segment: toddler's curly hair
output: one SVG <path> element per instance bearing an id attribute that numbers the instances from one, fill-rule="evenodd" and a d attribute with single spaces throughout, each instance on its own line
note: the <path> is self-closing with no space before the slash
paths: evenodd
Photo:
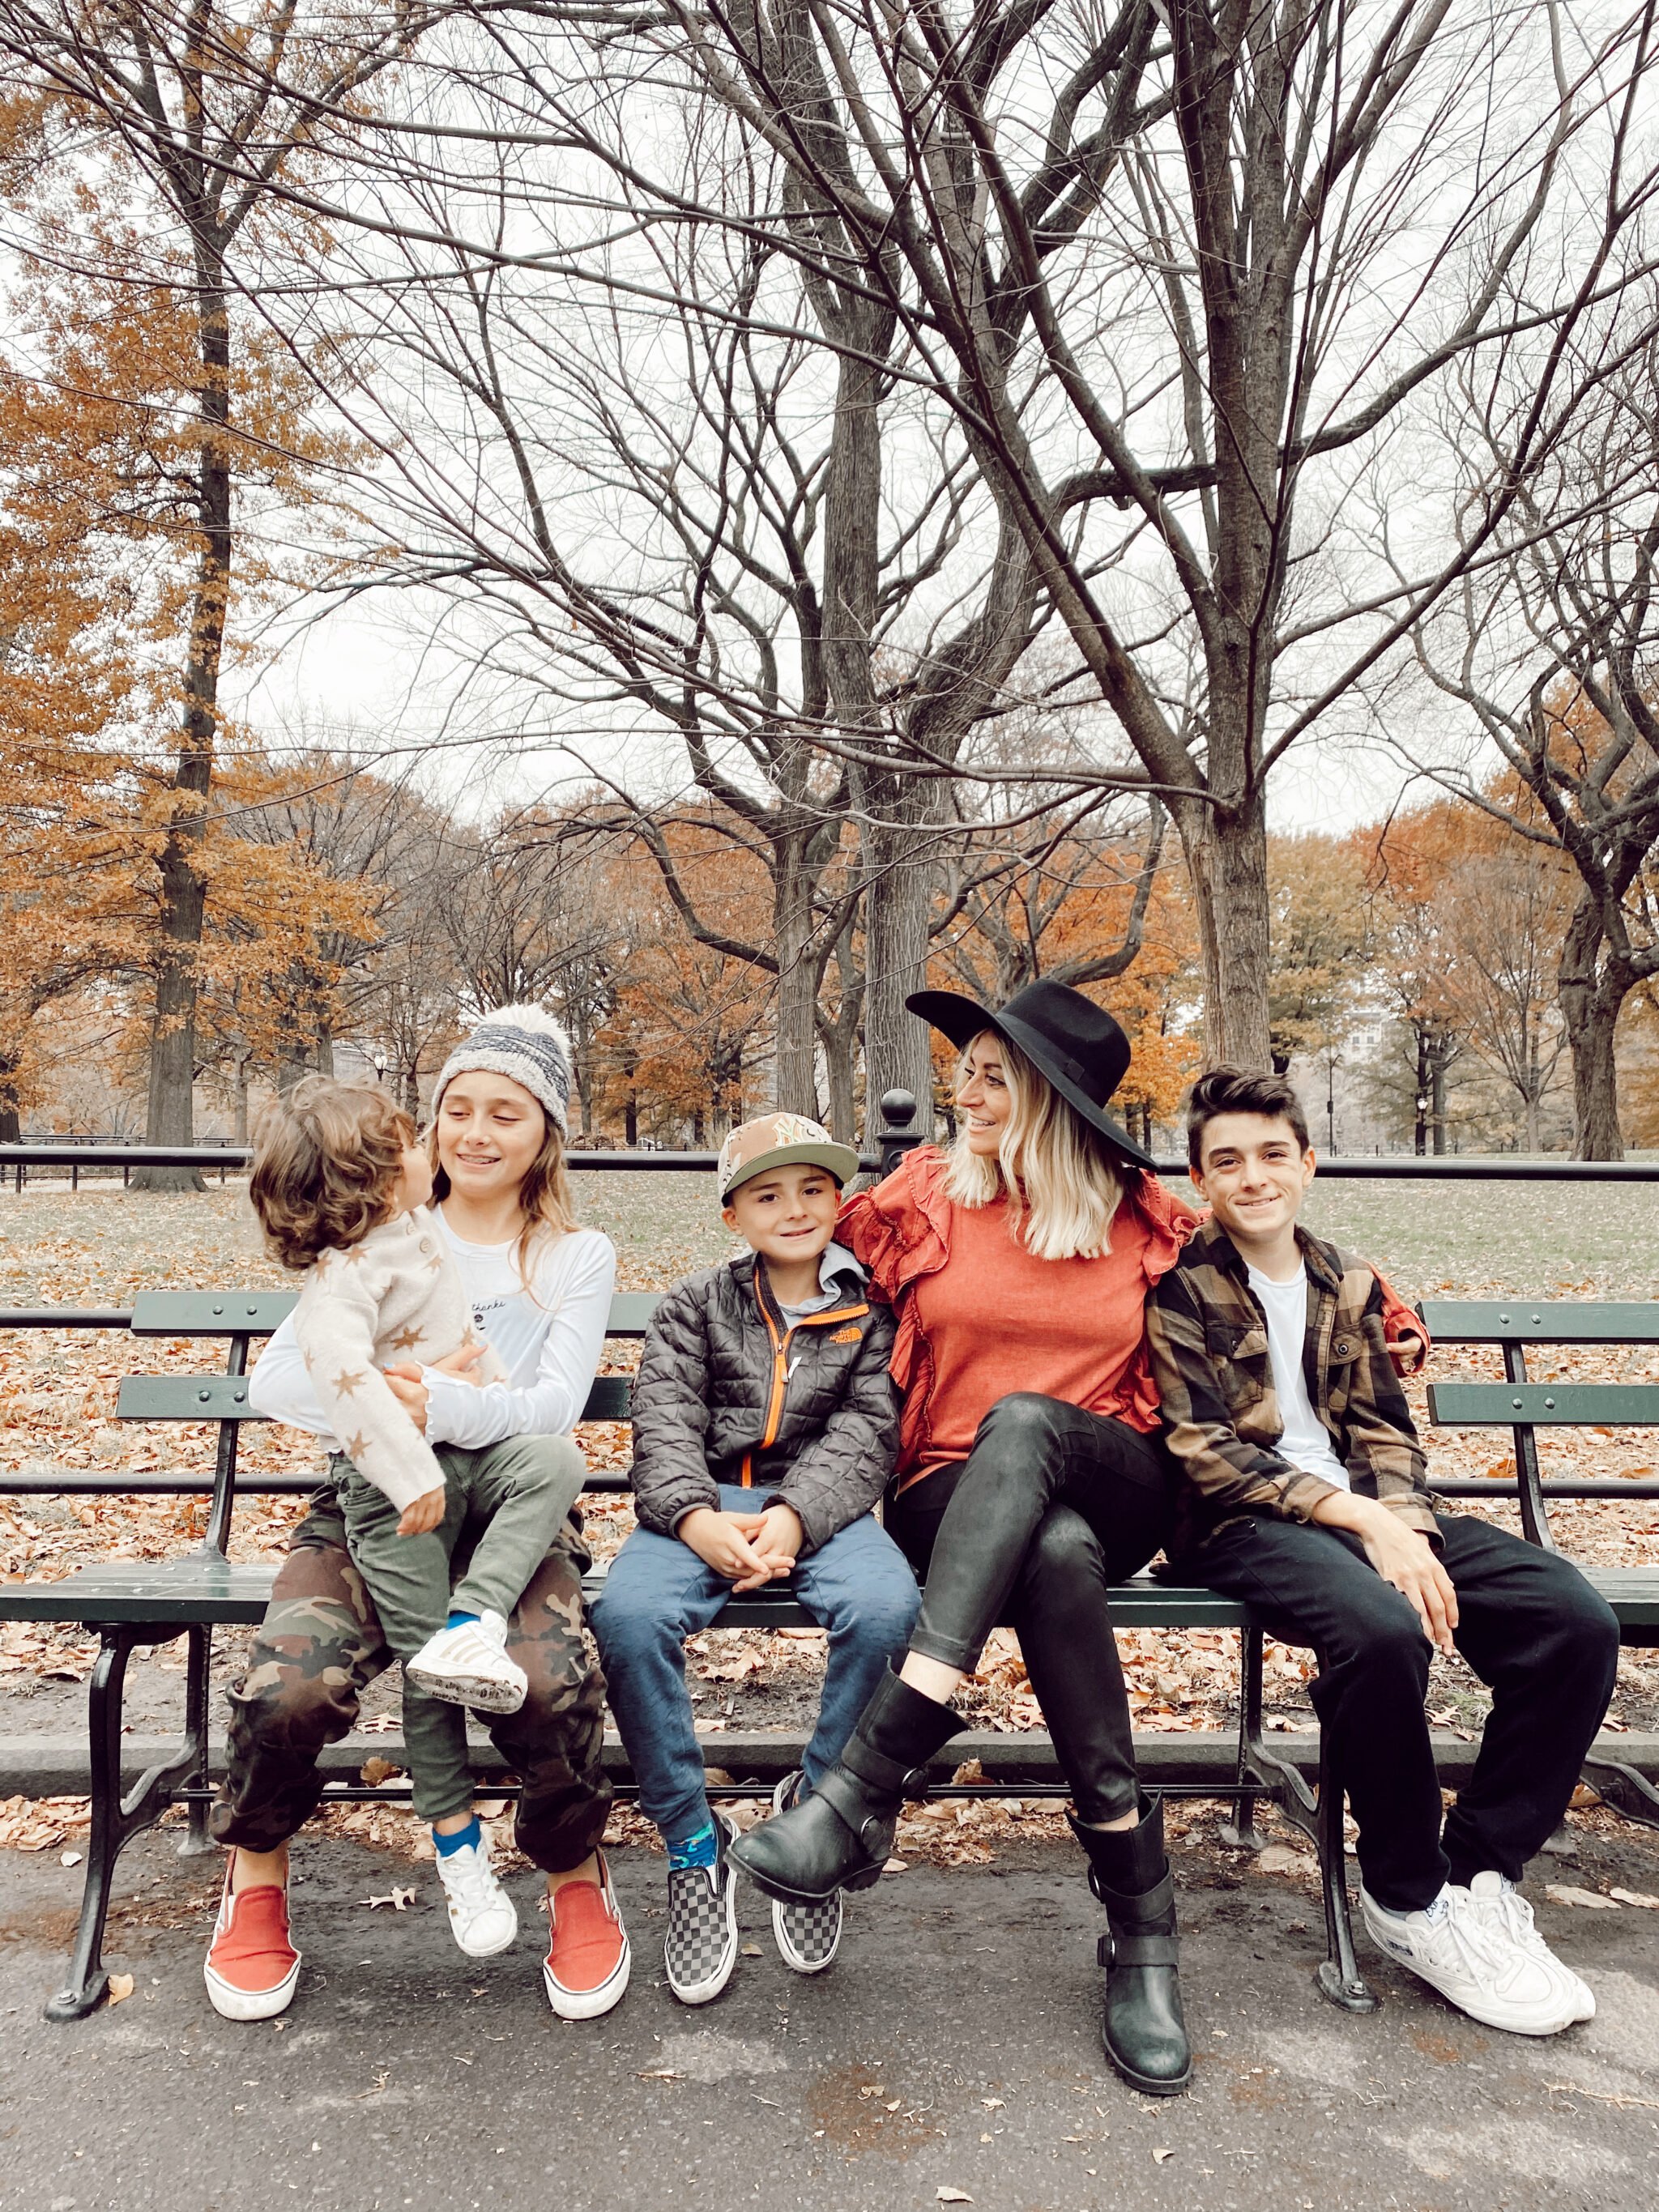
<path id="1" fill-rule="evenodd" d="M 285 1267 L 298 1272 L 311 1267 L 325 1249 L 351 1247 L 389 1217 L 404 1147 L 416 1141 L 412 1118 L 376 1083 L 309 1076 L 264 1110 L 256 1131 L 250 1197 L 270 1247 Z"/>

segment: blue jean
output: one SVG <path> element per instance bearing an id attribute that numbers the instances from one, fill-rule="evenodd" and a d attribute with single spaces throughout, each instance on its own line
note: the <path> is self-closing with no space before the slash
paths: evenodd
<path id="1" fill-rule="evenodd" d="M 703 1764 L 685 1680 L 684 1640 L 714 1623 L 731 1595 L 731 1584 L 679 1539 L 636 1528 L 623 1546 L 588 1615 L 603 1660 L 610 1703 L 639 1786 L 641 1805 L 672 1846 L 694 1834 L 708 1818 Z M 802 1760 L 807 1784 L 814 1787 L 835 1761 L 891 1660 L 904 1651 L 920 1606 L 920 1593 L 904 1555 L 872 1516 L 866 1514 L 799 1560 L 788 1584 L 791 1593 L 828 1633 L 827 1666 L 817 1722 Z M 751 1512 L 758 1501 L 755 1490 L 720 1485 L 720 1510 Z"/>

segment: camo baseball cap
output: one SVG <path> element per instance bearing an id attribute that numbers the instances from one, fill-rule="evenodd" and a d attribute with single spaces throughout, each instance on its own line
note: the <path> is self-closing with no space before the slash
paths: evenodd
<path id="1" fill-rule="evenodd" d="M 813 1164 L 826 1170 L 842 1187 L 860 1170 L 859 1155 L 850 1147 L 836 1141 L 821 1125 L 802 1115 L 780 1112 L 760 1116 L 732 1130 L 720 1150 L 717 1172 L 720 1200 L 723 1206 L 735 1189 L 763 1173 L 792 1164 Z"/>

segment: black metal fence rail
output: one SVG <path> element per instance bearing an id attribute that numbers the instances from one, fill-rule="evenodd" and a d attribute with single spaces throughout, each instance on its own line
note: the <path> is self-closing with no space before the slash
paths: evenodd
<path id="1" fill-rule="evenodd" d="M 1659 1181 L 1659 1156 L 1613 1162 L 1499 1154 L 1459 1157 L 1401 1155 L 1321 1158 L 1318 1172 L 1322 1178 L 1353 1181 L 1394 1181 L 1642 1183 Z M 185 1166 L 221 1170 L 246 1167 L 251 1156 L 248 1147 L 187 1146 L 175 1147 L 125 1145 L 48 1146 L 23 1142 L 0 1145 L 0 1178 L 11 1170 L 20 1190 L 28 1167 L 70 1167 L 72 1178 L 79 1170 Z M 714 1172 L 719 1158 L 715 1152 L 572 1150 L 566 1154 L 571 1170 L 615 1172 Z M 861 1166 L 867 1172 L 882 1172 L 900 1152 L 928 1139 L 904 1127 L 884 1126 L 877 1134 L 876 1149 L 862 1156 Z M 1159 1160 L 1158 1173 L 1178 1182 L 1188 1179 L 1184 1158 Z"/>

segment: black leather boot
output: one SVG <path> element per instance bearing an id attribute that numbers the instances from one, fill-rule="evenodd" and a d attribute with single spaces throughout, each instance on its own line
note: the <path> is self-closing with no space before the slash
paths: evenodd
<path id="1" fill-rule="evenodd" d="M 1085 1826 L 1068 1814 L 1069 1823 L 1090 1861 L 1090 1888 L 1107 1909 L 1109 1932 L 1099 1939 L 1098 1957 L 1106 1972 L 1103 2039 L 1107 2057 L 1132 2087 L 1147 2095 L 1175 2094 L 1187 2087 L 1191 2077 L 1191 2055 L 1182 2008 L 1177 1973 L 1178 1943 L 1173 1883 L 1165 1854 L 1162 1800 L 1156 1796 L 1141 1800 L 1139 1825 L 1132 1830 L 1105 1830 Z"/>
<path id="2" fill-rule="evenodd" d="M 729 1856 L 764 1893 L 787 1903 L 807 1904 L 828 1898 L 839 1889 L 861 1889 L 877 1881 L 890 1853 L 899 1808 L 925 1787 L 925 1762 L 965 1724 L 951 1709 L 928 1698 L 890 1672 L 874 1692 L 836 1765 L 815 1789 L 789 1810 L 749 1831 L 730 1847 Z"/>

